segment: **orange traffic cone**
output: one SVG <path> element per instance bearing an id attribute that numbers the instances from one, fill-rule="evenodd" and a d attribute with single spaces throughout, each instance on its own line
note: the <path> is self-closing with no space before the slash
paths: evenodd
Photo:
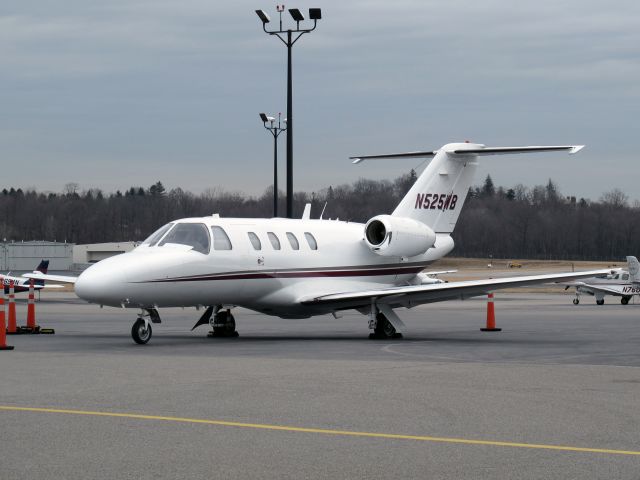
<path id="1" fill-rule="evenodd" d="M 501 328 L 496 328 L 495 317 L 495 313 L 494 302 L 493 300 L 494 296 L 493 292 L 488 294 L 487 310 L 487 314 L 486 327 L 479 330 L 491 332 L 494 331 L 501 331 Z"/>
<path id="2" fill-rule="evenodd" d="M 42 328 L 36 324 L 35 307 L 35 296 L 34 292 L 35 290 L 34 279 L 30 279 L 29 292 L 28 298 L 27 319 L 27 325 L 20 329 L 22 333 L 41 334 L 53 334 L 55 333 L 54 329 L 48 328 Z"/>
<path id="3" fill-rule="evenodd" d="M 8 317 L 7 334 L 16 334 L 21 332 L 17 328 L 16 312 L 15 301 L 15 288 L 14 281 L 10 279 L 9 286 L 8 313 Z"/>
<path id="4" fill-rule="evenodd" d="M 6 343 L 6 331 L 5 316 L 4 293 L 0 297 L 0 350 L 12 350 L 15 348 L 12 346 L 8 346 Z"/>
<path id="5" fill-rule="evenodd" d="M 34 284 L 34 280 L 30 279 L 28 299 L 27 319 L 27 323 L 26 328 L 34 332 L 37 328 L 35 316 L 35 297 L 34 290 L 35 292 Z"/>

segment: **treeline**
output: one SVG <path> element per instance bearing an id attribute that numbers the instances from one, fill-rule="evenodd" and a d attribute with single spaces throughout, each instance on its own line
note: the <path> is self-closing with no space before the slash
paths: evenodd
<path id="1" fill-rule="evenodd" d="M 630 205 L 626 195 L 617 189 L 606 193 L 597 201 L 563 197 L 550 179 L 546 186 L 526 187 L 520 184 L 512 188 L 496 187 L 488 176 L 482 185 L 471 189 L 453 236 L 456 242 L 455 255 L 474 257 L 592 260 L 621 258 L 630 254 L 640 254 L 640 204 Z M 68 184 L 62 193 L 48 193 L 11 188 L 0 191 L 0 234 L 4 240 L 53 240 L 74 243 L 91 243 L 111 241 L 140 241 L 161 225 L 178 218 L 216 214 L 229 217 L 271 217 L 273 205 L 272 188 L 257 197 L 215 189 L 197 195 L 179 188 L 167 191 L 160 181 L 148 187 L 138 186 L 108 194 L 98 189 L 81 190 L 77 184 Z M 323 210 L 323 217 L 362 222 L 377 214 L 391 212 L 415 181 L 416 173 L 412 171 L 391 181 L 361 179 L 353 183 L 327 188 L 314 193 L 297 192 L 294 197 L 294 214 L 299 217 L 306 203 L 312 203 L 312 217 L 317 218 Z M 279 212 L 285 213 L 284 195 L 280 193 Z"/>

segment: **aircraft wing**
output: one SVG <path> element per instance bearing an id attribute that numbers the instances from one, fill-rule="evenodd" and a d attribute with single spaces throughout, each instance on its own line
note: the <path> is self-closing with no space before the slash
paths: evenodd
<path id="1" fill-rule="evenodd" d="M 39 273 L 28 273 L 23 275 L 23 277 L 31 279 L 60 282 L 65 283 L 72 283 L 72 284 L 76 282 L 78 277 L 66 276 L 45 274 Z"/>
<path id="2" fill-rule="evenodd" d="M 413 286 L 406 286 L 326 294 L 303 298 L 299 301 L 305 305 L 326 305 L 338 309 L 365 307 L 370 305 L 373 300 L 379 305 L 384 304 L 393 308 L 400 307 L 411 307 L 421 304 L 450 300 L 459 300 L 486 294 L 493 291 L 501 289 L 548 283 L 553 283 L 571 279 L 588 278 L 608 272 L 610 270 L 593 270 L 588 271 L 525 276 L 453 282 Z"/>

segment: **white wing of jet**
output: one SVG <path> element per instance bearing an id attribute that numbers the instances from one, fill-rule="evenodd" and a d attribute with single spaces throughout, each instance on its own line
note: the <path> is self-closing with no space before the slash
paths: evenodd
<path id="1" fill-rule="evenodd" d="M 537 275 L 480 280 L 463 281 L 413 286 L 407 286 L 336 293 L 306 297 L 299 300 L 304 305 L 317 305 L 321 304 L 339 309 L 365 307 L 374 302 L 378 305 L 388 305 L 392 308 L 401 307 L 411 307 L 421 304 L 458 299 L 464 299 L 485 294 L 500 289 L 547 283 L 553 283 L 571 279 L 586 278 L 605 273 L 610 270 L 594 270 L 590 271 Z"/>
<path id="2" fill-rule="evenodd" d="M 57 275 L 44 274 L 37 272 L 32 273 L 28 273 L 23 275 L 22 277 L 49 281 L 53 281 L 65 283 L 72 283 L 72 284 L 76 282 L 78 277 L 65 276 Z M 54 288 L 57 286 L 53 286 Z"/>

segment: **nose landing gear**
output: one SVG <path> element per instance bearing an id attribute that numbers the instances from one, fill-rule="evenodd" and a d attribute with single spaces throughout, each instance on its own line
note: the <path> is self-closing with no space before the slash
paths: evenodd
<path id="1" fill-rule="evenodd" d="M 138 344 L 146 344 L 151 339 L 152 335 L 152 328 L 150 323 L 145 318 L 139 317 L 134 323 L 132 327 L 131 334 L 134 341 Z"/>
<path id="2" fill-rule="evenodd" d="M 161 323 L 161 320 L 157 310 L 153 307 L 148 309 L 142 309 L 132 327 L 131 332 L 132 337 L 135 343 L 142 345 L 148 343 L 152 336 L 152 330 L 151 323 Z"/>

